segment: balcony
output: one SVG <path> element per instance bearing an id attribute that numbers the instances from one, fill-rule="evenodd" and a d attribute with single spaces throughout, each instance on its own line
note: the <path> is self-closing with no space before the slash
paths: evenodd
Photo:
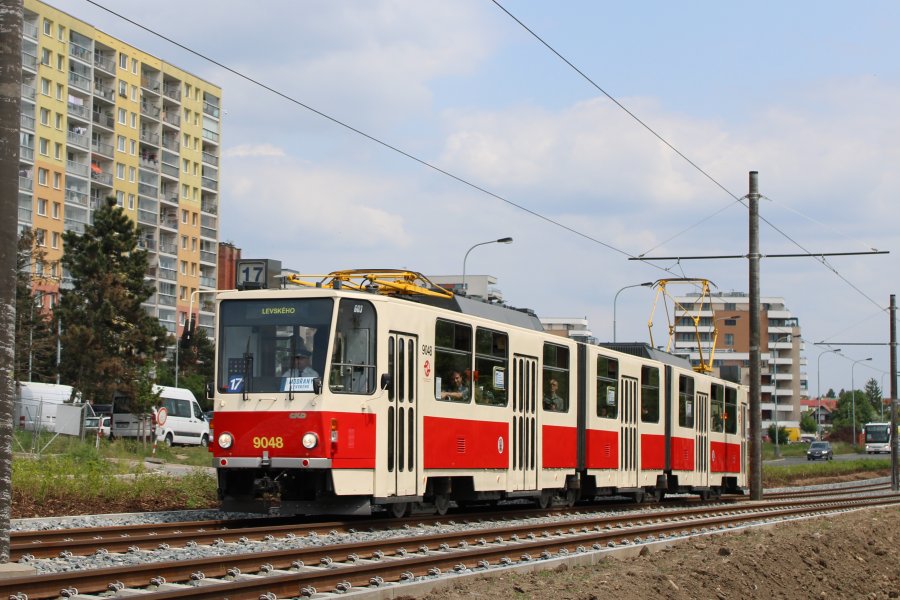
<path id="1" fill-rule="evenodd" d="M 165 85 L 163 88 L 163 95 L 177 102 L 181 100 L 181 94 L 180 85 Z"/>
<path id="2" fill-rule="evenodd" d="M 204 188 L 217 191 L 218 187 L 217 181 L 207 177 L 201 177 L 201 186 Z"/>
<path id="3" fill-rule="evenodd" d="M 34 152 L 33 147 L 23 146 L 20 147 L 20 160 L 33 161 L 34 156 Z"/>
<path id="4" fill-rule="evenodd" d="M 217 257 L 215 252 L 211 252 L 202 250 L 200 250 L 200 261 L 213 264 L 217 264 Z"/>
<path id="5" fill-rule="evenodd" d="M 215 289 L 216 281 L 215 277 L 208 277 L 200 276 L 200 286 Z"/>
<path id="6" fill-rule="evenodd" d="M 208 102 L 209 101 L 204 101 L 203 112 L 206 114 L 211 116 L 215 118 L 219 118 L 219 107 Z"/>
<path id="7" fill-rule="evenodd" d="M 139 159 L 139 164 L 141 168 L 157 173 L 159 170 L 159 164 L 157 159 L 155 155 L 142 155 Z"/>
<path id="8" fill-rule="evenodd" d="M 202 152 L 202 162 L 218 168 L 219 163 L 218 158 L 216 155 L 206 152 Z"/>
<path id="9" fill-rule="evenodd" d="M 100 172 L 91 172 L 91 179 L 95 182 L 101 185 L 112 187 L 113 181 L 112 175 L 110 173 Z"/>
<path id="10" fill-rule="evenodd" d="M 180 117 L 176 111 L 166 111 L 162 113 L 162 121 L 167 124 L 177 128 L 180 126 Z"/>
<path id="11" fill-rule="evenodd" d="M 68 115 L 81 119 L 85 121 L 90 121 L 91 117 L 90 114 L 90 110 L 87 106 L 83 105 L 74 104 L 70 102 L 67 106 Z"/>
<path id="12" fill-rule="evenodd" d="M 91 145 L 91 150 L 97 153 L 110 158 L 114 157 L 114 147 L 110 144 L 104 143 L 96 140 L 92 140 Z"/>
<path id="13" fill-rule="evenodd" d="M 99 125 L 109 129 L 114 129 L 115 125 L 114 119 L 112 115 L 108 113 L 98 112 L 94 111 L 92 117 L 93 121 Z"/>
<path id="14" fill-rule="evenodd" d="M 202 129 L 202 137 L 206 140 L 210 141 L 217 144 L 219 143 L 219 134 L 215 132 L 210 131 L 206 129 Z"/>
<path id="15" fill-rule="evenodd" d="M 173 243 L 160 242 L 160 252 L 172 255 L 177 255 L 177 244 Z M 175 272 L 172 268 L 173 278 L 174 279 Z M 162 225 L 162 222 L 159 224 Z"/>
<path id="16" fill-rule="evenodd" d="M 22 99 L 34 101 L 36 96 L 36 91 L 35 87 L 22 83 Z"/>
<path id="17" fill-rule="evenodd" d="M 72 174 L 83 177 L 87 177 L 89 170 L 89 165 L 69 160 L 66 165 L 66 172 Z"/>
<path id="18" fill-rule="evenodd" d="M 84 234 L 86 227 L 86 223 L 72 219 L 65 219 L 64 224 L 64 230 L 68 232 L 69 231 L 73 231 L 79 234 Z"/>
<path id="19" fill-rule="evenodd" d="M 157 225 L 157 216 L 155 212 L 153 212 L 141 209 L 138 209 L 138 222 L 141 223 L 151 225 Z"/>
<path id="20" fill-rule="evenodd" d="M 178 140 L 173 136 L 168 136 L 170 137 L 163 136 L 161 145 L 165 148 L 174 152 L 179 152 L 180 148 L 180 144 Z"/>
<path id="21" fill-rule="evenodd" d="M 72 188 L 67 188 L 65 191 L 65 199 L 67 203 L 80 206 L 87 208 L 89 198 L 88 194 Z"/>
<path id="22" fill-rule="evenodd" d="M 179 171 L 177 167 L 173 166 L 163 163 L 161 166 L 161 172 L 166 175 L 172 177 L 176 179 L 179 177 Z"/>
<path id="23" fill-rule="evenodd" d="M 177 280 L 177 272 L 175 269 L 171 269 L 160 267 L 159 270 L 159 275 L 160 279 L 164 279 L 173 281 Z M 165 252 L 161 243 L 160 250 Z M 171 253 L 171 254 L 175 254 L 174 249 Z"/>
<path id="24" fill-rule="evenodd" d="M 94 53 L 94 66 L 110 74 L 115 75 L 116 71 L 116 65 L 114 60 L 110 58 L 104 56 L 98 53 Z"/>
<path id="25" fill-rule="evenodd" d="M 78 59 L 88 64 L 92 64 L 92 52 L 89 50 L 73 42 L 70 42 L 69 47 L 69 54 L 73 57 Z"/>
<path id="26" fill-rule="evenodd" d="M 37 57 L 28 53 L 23 51 L 22 54 L 22 64 L 23 68 L 31 70 L 36 72 L 37 68 Z"/>
<path id="27" fill-rule="evenodd" d="M 26 177 L 19 176 L 19 190 L 25 191 L 29 191 L 29 192 L 33 190 L 33 179 Z"/>
<path id="28" fill-rule="evenodd" d="M 20 114 L 20 126 L 24 129 L 34 131 L 35 127 L 35 121 L 34 117 L 23 114 Z"/>
<path id="29" fill-rule="evenodd" d="M 151 251 L 155 251 L 156 247 L 156 241 L 152 239 L 142 238 L 138 240 L 138 247 L 145 250 Z M 155 274 L 155 267 L 154 269 L 154 276 Z"/>
<path id="30" fill-rule="evenodd" d="M 201 211 L 206 212 L 212 214 L 217 214 L 217 202 L 214 200 L 203 200 L 201 204 Z"/>
<path id="31" fill-rule="evenodd" d="M 140 140 L 154 146 L 158 146 L 160 137 L 159 138 L 159 134 L 151 132 L 146 130 L 142 130 L 140 134 Z"/>
<path id="32" fill-rule="evenodd" d="M 172 306 L 176 306 L 176 296 L 172 295 L 164 294 L 160 293 L 158 297 L 159 303 L 161 305 Z"/>
<path id="33" fill-rule="evenodd" d="M 216 239 L 216 234 L 217 234 L 216 230 L 211 228 L 205 227 L 201 227 L 201 237 L 204 237 L 212 239 Z"/>
<path id="34" fill-rule="evenodd" d="M 147 197 L 156 199 L 158 196 L 158 189 L 156 186 L 141 182 L 139 182 L 138 186 L 138 190 L 139 194 Z"/>
<path id="35" fill-rule="evenodd" d="M 94 95 L 104 99 L 112 103 L 115 101 L 115 93 L 114 88 L 108 87 L 98 80 L 94 84 Z"/>
<path id="36" fill-rule="evenodd" d="M 178 227 L 178 223 L 177 218 L 173 217 L 166 216 L 165 214 L 161 214 L 159 224 L 160 227 L 172 230 L 177 231 Z M 175 244 L 171 244 L 173 249 L 171 253 L 174 254 L 178 252 L 175 248 Z"/>
<path id="37" fill-rule="evenodd" d="M 32 209 L 20 205 L 18 208 L 18 221 L 31 224 L 33 216 L 33 212 Z"/>
<path id="38" fill-rule="evenodd" d="M 141 87 L 154 93 L 159 95 L 160 91 L 160 84 L 158 80 L 153 79 L 149 77 L 141 77 Z"/>
<path id="39" fill-rule="evenodd" d="M 37 25 L 27 22 L 23 22 L 23 35 L 31 38 L 37 41 L 38 33 L 38 29 Z"/>
<path id="40" fill-rule="evenodd" d="M 87 135 L 84 133 L 80 133 L 71 130 L 67 132 L 67 141 L 72 144 L 81 147 L 85 149 L 89 148 L 89 143 Z"/>
<path id="41" fill-rule="evenodd" d="M 140 108 L 141 114 L 149 117 L 158 120 L 160 115 L 160 108 L 145 102 L 142 102 Z"/>
<path id="42" fill-rule="evenodd" d="M 70 85 L 76 88 L 90 93 L 92 89 L 92 83 L 90 79 L 71 71 L 70 70 L 68 79 Z"/>

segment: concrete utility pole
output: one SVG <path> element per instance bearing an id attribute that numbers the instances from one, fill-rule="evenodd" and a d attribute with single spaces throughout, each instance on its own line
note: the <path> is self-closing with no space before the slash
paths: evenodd
<path id="1" fill-rule="evenodd" d="M 9 564 L 10 537 L 13 405 L 15 393 L 14 370 L 15 336 L 15 303 L 18 206 L 18 173 L 20 154 L 20 123 L 21 91 L 23 0 L 0 0 L 0 563 Z"/>
<path id="2" fill-rule="evenodd" d="M 749 174 L 749 297 L 750 327 L 749 353 L 750 363 L 749 408 L 750 432 L 749 430 L 750 466 L 749 480 L 751 500 L 762 500 L 762 476 L 761 399 L 760 395 L 761 381 L 760 348 L 760 292 L 759 251 L 759 209 L 758 172 L 752 170 Z"/>

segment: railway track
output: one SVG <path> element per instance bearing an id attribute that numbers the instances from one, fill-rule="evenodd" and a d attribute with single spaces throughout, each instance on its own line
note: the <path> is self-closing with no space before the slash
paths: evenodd
<path id="1" fill-rule="evenodd" d="M 232 542 L 221 539 L 211 542 L 211 548 L 226 555 L 152 563 L 158 550 L 133 547 L 125 552 L 138 562 L 124 567 L 67 572 L 0 581 L 0 597 L 26 598 L 88 597 L 121 589 L 141 589 L 144 596 L 155 598 L 261 598 L 311 596 L 316 590 L 327 591 L 374 587 L 452 572 L 495 569 L 499 566 L 531 562 L 569 555 L 600 551 L 608 547 L 667 540 L 701 532 L 725 530 L 749 523 L 761 523 L 900 503 L 900 495 L 884 495 L 859 499 L 845 498 L 829 500 L 774 500 L 752 503 L 684 507 L 612 515 L 599 511 L 577 511 L 553 523 L 518 520 L 514 522 L 488 522 L 462 530 L 448 527 L 448 521 L 416 524 L 404 523 L 388 537 L 355 542 L 350 534 L 333 542 L 261 551 L 246 535 Z M 281 530 L 277 539 L 271 528 L 261 541 L 292 546 L 298 535 Z M 158 545 L 163 536 L 155 536 Z"/>

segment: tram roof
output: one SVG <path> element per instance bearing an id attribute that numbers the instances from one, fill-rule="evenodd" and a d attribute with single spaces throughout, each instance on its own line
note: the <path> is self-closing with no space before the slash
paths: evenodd
<path id="1" fill-rule="evenodd" d="M 688 359 L 654 348 L 648 344 L 640 342 L 605 342 L 598 345 L 609 349 L 640 357 L 647 358 L 663 363 L 688 369 L 692 369 L 692 365 Z"/>
<path id="2" fill-rule="evenodd" d="M 420 303 L 464 314 L 492 320 L 511 325 L 543 332 L 544 328 L 535 313 L 529 309 L 517 309 L 506 306 L 475 300 L 459 295 L 455 295 L 451 298 L 443 298 L 424 296 L 416 296 L 409 299 Z"/>

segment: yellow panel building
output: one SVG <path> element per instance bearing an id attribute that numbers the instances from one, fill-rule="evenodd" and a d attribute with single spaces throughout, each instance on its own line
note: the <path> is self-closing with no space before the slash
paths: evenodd
<path id="1" fill-rule="evenodd" d="M 51 309 L 69 276 L 59 266 L 63 231 L 83 232 L 103 200 L 111 195 L 141 229 L 141 246 L 151 253 L 147 275 L 157 290 L 144 306 L 171 334 L 180 334 L 192 311 L 198 324 L 213 338 L 213 314 L 206 301 L 209 297 L 194 292 L 216 289 L 217 270 L 221 89 L 43 2 L 25 0 L 22 55 L 22 103 L 18 217 L 19 228 L 34 228 L 37 243 L 45 249 L 49 267 L 33 272 L 41 306 Z"/>

